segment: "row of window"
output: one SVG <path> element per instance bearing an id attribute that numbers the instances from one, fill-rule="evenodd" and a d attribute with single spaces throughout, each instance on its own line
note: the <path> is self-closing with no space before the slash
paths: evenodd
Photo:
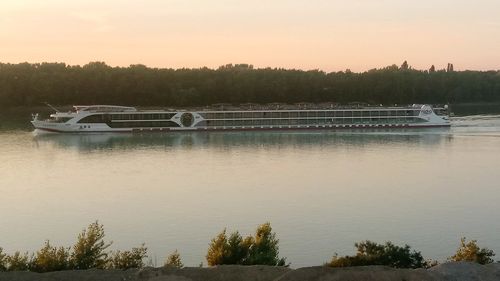
<path id="1" fill-rule="evenodd" d="M 176 123 L 172 121 L 138 121 L 134 122 L 112 122 L 107 124 L 112 128 L 151 128 L 170 127 L 178 127 L 180 126 Z"/>
<path id="2" fill-rule="evenodd" d="M 196 127 L 220 127 L 243 126 L 247 127 L 250 126 L 278 126 L 301 125 L 330 125 L 353 124 L 397 124 L 420 123 L 426 121 L 422 119 L 413 117 L 403 117 L 399 118 L 355 118 L 347 119 L 343 118 L 333 119 L 266 119 L 244 120 L 209 120 L 203 121 L 197 124 Z"/>
<path id="3" fill-rule="evenodd" d="M 76 123 L 108 123 L 114 120 L 167 120 L 172 118 L 176 114 L 172 113 L 167 113 L 155 114 L 149 113 L 141 114 L 96 114 L 90 115 L 81 119 Z"/>
<path id="4" fill-rule="evenodd" d="M 394 110 L 390 111 L 307 111 L 273 112 L 229 112 L 207 113 L 199 113 L 206 119 L 236 119 L 259 118 L 300 118 L 307 117 L 311 118 L 322 117 L 369 117 L 392 116 L 418 116 L 419 111 L 411 110 Z"/>
<path id="5" fill-rule="evenodd" d="M 165 120 L 170 119 L 176 114 L 174 113 L 136 113 L 134 114 L 110 114 L 112 120 Z"/>

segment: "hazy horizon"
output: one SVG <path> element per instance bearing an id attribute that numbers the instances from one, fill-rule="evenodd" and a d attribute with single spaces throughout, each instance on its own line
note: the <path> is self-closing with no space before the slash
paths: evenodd
<path id="1" fill-rule="evenodd" d="M 299 0 L 253 1 L 152 0 L 147 2 L 108 0 L 71 1 L 53 0 L 44 1 L 26 0 L 11 1 L 0 2 L 0 60 L 7 63 L 32 62 L 63 62 L 70 65 L 82 65 L 99 60 L 111 66 L 126 66 L 138 64 L 159 68 L 213 68 L 230 63 L 249 63 L 257 68 L 318 69 L 328 72 L 349 70 L 361 72 L 394 64 L 399 65 L 406 60 L 413 68 L 424 70 L 433 65 L 438 69 L 446 68 L 447 63 L 453 63 L 456 70 L 500 70 L 500 30 L 500 1 L 488 0 L 477 2 L 461 0 L 418 1 L 384 0 L 373 1 L 365 0 L 323 0 L 309 1 Z"/>

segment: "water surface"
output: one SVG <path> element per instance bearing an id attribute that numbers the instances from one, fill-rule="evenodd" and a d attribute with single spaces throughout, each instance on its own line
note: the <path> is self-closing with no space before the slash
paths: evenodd
<path id="1" fill-rule="evenodd" d="M 166 255 L 178 249 L 186 266 L 195 266 L 204 261 L 209 240 L 226 227 L 231 231 L 238 230 L 244 235 L 251 234 L 260 223 L 270 221 L 280 240 L 280 252 L 295 267 L 323 264 L 336 252 L 342 255 L 354 253 L 353 243 L 365 239 L 409 244 L 428 258 L 443 260 L 453 254 L 462 235 L 479 240 L 479 244 L 500 253 L 500 188 L 500 115 L 477 115 L 453 118 L 453 128 L 445 129 L 351 132 L 257 132 L 152 134 L 50 135 L 34 136 L 29 127 L 0 129 L 0 245 L 7 251 L 37 251 L 47 238 L 55 245 L 72 245 L 81 229 L 97 219 L 105 225 L 107 237 L 114 242 L 114 249 L 126 249 L 145 242 L 153 259 L 160 266 Z"/>

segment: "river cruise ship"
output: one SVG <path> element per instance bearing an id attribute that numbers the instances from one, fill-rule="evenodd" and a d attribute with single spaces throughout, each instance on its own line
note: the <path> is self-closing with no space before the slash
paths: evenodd
<path id="1" fill-rule="evenodd" d="M 49 119 L 41 120 L 38 114 L 34 114 L 31 122 L 35 128 L 41 131 L 63 133 L 139 132 L 209 131 L 243 130 L 294 130 L 321 129 L 330 130 L 353 129 L 406 128 L 437 127 L 450 127 L 447 106 L 439 108 L 428 105 L 395 106 L 391 107 L 377 106 L 343 106 L 331 104 L 299 104 L 293 105 L 275 104 L 263 106 L 250 104 L 241 106 L 221 105 L 203 108 L 184 110 L 163 109 L 159 110 L 139 110 L 133 107 L 106 105 L 74 106 L 72 110 L 65 112 L 57 111 L 50 115 Z"/>

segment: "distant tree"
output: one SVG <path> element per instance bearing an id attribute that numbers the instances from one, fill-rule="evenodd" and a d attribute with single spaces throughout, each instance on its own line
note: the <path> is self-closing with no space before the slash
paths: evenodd
<path id="1" fill-rule="evenodd" d="M 202 68 L 191 69 L 149 68 L 143 65 L 132 65 L 128 67 L 112 67 L 100 62 L 94 62 L 81 66 L 72 66 L 61 63 L 51 63 L 31 64 L 27 63 L 13 64 L 0 63 L 0 108 L 40 105 L 43 101 L 56 105 L 87 104 L 117 104 L 122 105 L 184 107 L 207 105 L 218 103 L 270 103 L 329 102 L 338 103 L 365 102 L 373 104 L 394 104 L 464 102 L 481 102 L 500 101 L 500 76 L 498 71 L 454 71 L 452 63 L 437 72 L 415 70 L 405 61 L 401 66 L 393 65 L 360 73 L 355 73 L 349 70 L 327 73 L 317 70 L 306 71 L 293 69 L 271 68 L 255 68 L 249 64 L 229 64 L 216 69 Z"/>
<path id="2" fill-rule="evenodd" d="M 67 248 L 61 247 L 53 247 L 47 239 L 44 245 L 34 256 L 30 264 L 30 270 L 37 272 L 45 272 L 66 270 L 70 268 L 69 257 L 69 252 Z"/>
<path id="3" fill-rule="evenodd" d="M 405 60 L 402 64 L 400 68 L 402 70 L 408 70 L 409 68 L 408 62 Z"/>
<path id="4" fill-rule="evenodd" d="M 140 268 L 144 267 L 144 260 L 147 256 L 147 249 L 143 243 L 140 247 L 136 247 L 126 251 L 120 251 L 112 252 L 107 262 L 106 268 L 117 269 L 122 269 L 124 270 L 132 268 Z"/>
<path id="5" fill-rule="evenodd" d="M 494 262 L 492 258 L 495 254 L 492 250 L 485 248 L 480 248 L 477 244 L 477 240 L 472 240 L 467 242 L 465 237 L 462 237 L 460 243 L 460 245 L 455 254 L 451 257 L 449 259 L 453 261 L 466 261 L 475 262 L 481 264 L 486 264 Z"/>
<path id="6" fill-rule="evenodd" d="M 435 71 L 435 66 L 433 65 L 432 64 L 429 70 L 430 73 L 434 73 Z"/>
<path id="7" fill-rule="evenodd" d="M 379 265 L 383 265 L 398 268 L 415 268 L 428 267 L 420 252 L 412 251 L 411 250 L 410 246 L 406 245 L 402 247 L 394 245 L 390 242 L 386 242 L 385 244 L 379 244 L 369 241 L 364 241 L 359 243 L 355 243 L 355 247 L 357 248 L 357 254 L 354 256 L 348 256 L 340 257 L 336 254 L 328 265 L 332 267 L 345 267 L 356 266 Z"/>
<path id="8" fill-rule="evenodd" d="M 182 263 L 180 255 L 178 251 L 176 249 L 173 253 L 168 256 L 165 262 L 164 266 L 167 267 L 173 267 L 180 268 L 184 267 L 184 264 Z"/>
<path id="9" fill-rule="evenodd" d="M 29 268 L 29 262 L 28 253 L 21 254 L 18 250 L 13 255 L 9 255 L 7 258 L 8 267 L 7 270 L 10 271 L 27 271 Z"/>
<path id="10" fill-rule="evenodd" d="M 112 244 L 110 243 L 105 243 L 104 240 L 105 235 L 103 226 L 96 221 L 90 225 L 79 234 L 76 244 L 73 247 L 73 251 L 71 254 L 71 263 L 73 268 L 76 269 L 104 268 L 107 262 L 108 254 L 105 250 Z"/>
<path id="11" fill-rule="evenodd" d="M 446 71 L 449 72 L 453 72 L 454 71 L 453 64 L 449 63 L 448 62 L 447 69 Z"/>

